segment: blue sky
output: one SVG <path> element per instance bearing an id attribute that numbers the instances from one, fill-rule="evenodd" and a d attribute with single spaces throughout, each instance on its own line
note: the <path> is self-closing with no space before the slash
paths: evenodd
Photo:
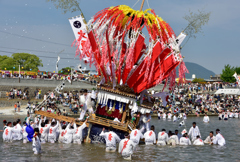
<path id="1" fill-rule="evenodd" d="M 63 50 L 59 57 L 70 58 L 60 60 L 59 64 L 59 68 L 70 66 L 76 66 L 80 63 L 78 58 L 74 58 L 75 54 L 75 47 L 70 47 L 75 38 L 69 23 L 68 18 L 79 15 L 79 12 L 63 14 L 62 9 L 56 9 L 52 3 L 44 0 L 32 1 L 34 0 L 0 0 L 0 55 L 10 55 L 17 52 L 26 52 L 35 54 L 42 59 L 44 66 L 41 70 L 55 71 L 55 63 L 57 58 L 57 53 Z M 187 26 L 187 22 L 183 18 L 190 10 L 195 12 L 199 9 L 203 9 L 207 12 L 212 13 L 208 24 L 203 27 L 204 34 L 199 33 L 196 39 L 191 38 L 182 51 L 182 55 L 185 56 L 185 61 L 197 63 L 216 73 L 220 73 L 225 64 L 229 64 L 233 66 L 239 66 L 239 43 L 240 33 L 239 29 L 240 25 L 240 0 L 181 0 L 148 0 L 150 7 L 154 9 L 157 14 L 169 23 L 177 35 Z M 80 0 L 80 6 L 87 20 L 89 20 L 94 14 L 103 9 L 110 6 L 114 6 L 124 4 L 132 7 L 138 0 Z M 133 8 L 137 10 L 140 8 L 141 1 Z M 148 8 L 148 4 L 145 2 L 144 10 Z M 55 57 L 55 58 L 45 58 L 40 56 Z M 33 38 L 36 40 L 25 38 L 27 37 Z"/>

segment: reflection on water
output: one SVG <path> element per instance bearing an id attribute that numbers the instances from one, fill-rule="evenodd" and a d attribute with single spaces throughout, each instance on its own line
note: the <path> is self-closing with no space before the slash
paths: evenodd
<path id="1" fill-rule="evenodd" d="M 149 146 L 141 145 L 137 147 L 133 157 L 133 161 L 210 161 L 238 161 L 240 148 L 239 144 L 240 138 L 240 131 L 239 127 L 240 119 L 231 119 L 228 121 L 219 121 L 217 117 L 210 117 L 210 123 L 202 123 L 202 117 L 198 118 L 194 117 L 189 117 L 186 122 L 186 127 L 188 131 L 191 126 L 193 121 L 197 122 L 203 139 L 204 139 L 208 136 L 210 131 L 214 131 L 215 133 L 216 127 L 220 129 L 223 136 L 225 137 L 227 145 L 223 147 L 206 145 L 202 146 L 167 146 L 163 147 L 155 146 Z M 23 144 L 22 141 L 15 141 L 12 143 L 2 143 L 2 132 L 0 135 L 0 161 L 50 161 L 119 161 L 124 161 L 118 153 L 105 153 L 105 144 L 85 144 L 81 145 L 75 144 L 49 144 L 51 143 L 42 144 L 42 148 L 43 152 L 41 155 L 34 155 L 32 151 L 32 147 L 31 143 Z M 153 118 L 151 124 L 155 125 L 157 134 L 161 129 L 165 128 L 167 131 L 172 130 L 179 129 L 179 133 L 185 128 L 184 126 L 180 128 L 178 126 L 179 122 L 177 122 L 158 120 L 157 118 Z M 0 127 L 2 130 L 2 120 L 6 119 L 12 121 L 14 118 L 6 118 L 0 117 Z"/>

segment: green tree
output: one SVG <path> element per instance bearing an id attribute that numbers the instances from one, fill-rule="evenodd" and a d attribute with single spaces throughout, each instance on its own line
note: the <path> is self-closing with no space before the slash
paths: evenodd
<path id="1" fill-rule="evenodd" d="M 235 69 L 237 68 L 231 67 L 228 63 L 226 66 L 225 64 L 223 71 L 222 69 L 221 80 L 225 82 L 230 82 L 231 83 L 236 81 L 234 77 L 233 76 L 235 72 Z"/>
<path id="2" fill-rule="evenodd" d="M 5 55 L 1 56 L 0 57 L 0 69 L 5 70 L 6 67 L 6 70 L 14 70 L 14 66 L 16 68 L 15 66 L 16 62 L 12 57 L 9 57 Z"/>
<path id="3" fill-rule="evenodd" d="M 196 78 L 192 80 L 192 83 L 202 83 L 206 81 L 202 78 Z"/>
<path id="4" fill-rule="evenodd" d="M 43 66 L 42 61 L 40 58 L 33 54 L 23 53 L 15 53 L 11 55 L 13 56 L 12 57 L 15 61 L 17 66 L 18 65 L 20 65 L 25 68 L 23 69 L 26 70 L 30 71 L 30 69 L 33 71 L 37 72 L 38 71 L 38 67 L 42 67 Z"/>
<path id="5" fill-rule="evenodd" d="M 240 74 L 240 67 L 235 67 L 235 72 L 238 74 Z"/>
<path id="6" fill-rule="evenodd" d="M 62 68 L 62 69 L 58 71 L 58 74 L 62 74 L 67 75 L 71 73 L 71 68 L 69 67 L 64 67 L 66 68 Z"/>

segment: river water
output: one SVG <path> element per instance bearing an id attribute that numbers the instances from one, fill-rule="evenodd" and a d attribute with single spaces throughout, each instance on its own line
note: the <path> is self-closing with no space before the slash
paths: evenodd
<path id="1" fill-rule="evenodd" d="M 230 119 L 227 121 L 219 121 L 217 117 L 210 117 L 210 123 L 202 123 L 202 117 L 189 117 L 186 121 L 186 128 L 189 129 L 194 121 L 196 122 L 200 130 L 203 140 L 208 136 L 210 131 L 214 131 L 219 128 L 226 141 L 226 146 L 221 147 L 216 145 L 210 146 L 211 145 L 197 146 L 167 146 L 163 147 L 157 146 L 151 146 L 139 145 L 133 155 L 133 161 L 232 161 L 239 161 L 240 139 L 240 119 Z M 73 144 L 49 144 L 51 143 L 42 144 L 42 154 L 38 155 L 33 154 L 31 143 L 23 144 L 22 141 L 15 141 L 12 143 L 3 143 L 2 138 L 2 132 L 0 135 L 0 161 L 124 161 L 118 153 L 105 153 L 105 144 L 85 144 L 81 145 Z M 168 131 L 178 129 L 180 133 L 184 127 L 179 128 L 179 122 L 175 123 L 171 121 L 158 120 L 157 118 L 152 118 L 151 124 L 155 125 L 156 132 L 158 132 L 164 128 Z M 2 121 L 5 119 L 12 121 L 17 119 L 9 117 L 0 117 L 0 127 L 2 130 Z"/>

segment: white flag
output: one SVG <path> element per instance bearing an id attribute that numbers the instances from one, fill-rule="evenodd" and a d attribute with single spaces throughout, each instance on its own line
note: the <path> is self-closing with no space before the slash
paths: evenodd
<path id="1" fill-rule="evenodd" d="M 81 40 L 80 41 L 80 52 L 82 52 L 82 45 L 83 47 L 88 37 L 87 32 L 86 24 L 84 22 L 82 17 L 81 16 L 81 15 L 74 17 L 70 19 L 69 20 L 71 26 L 76 39 L 77 41 L 79 37 L 81 32 L 83 33 L 83 36 Z M 89 56 L 86 56 L 86 57 L 82 59 L 86 60 L 84 61 L 89 60 Z"/>
<path id="2" fill-rule="evenodd" d="M 176 41 L 177 43 L 179 47 L 185 38 L 186 36 L 186 34 L 185 33 L 181 32 L 179 36 L 176 38 Z"/>

